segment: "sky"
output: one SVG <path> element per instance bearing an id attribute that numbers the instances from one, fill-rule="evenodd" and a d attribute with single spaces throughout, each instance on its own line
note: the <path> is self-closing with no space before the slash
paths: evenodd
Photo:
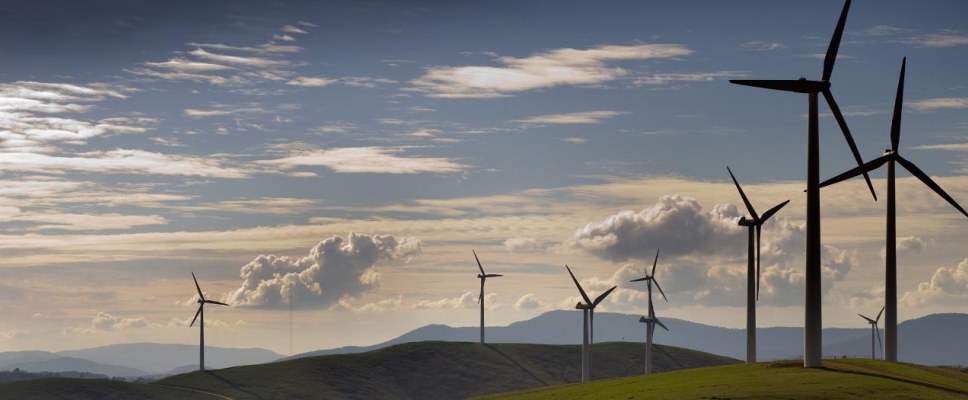
<path id="1" fill-rule="evenodd" d="M 476 250 L 487 272 L 506 275 L 486 282 L 487 325 L 504 325 L 552 310 L 573 308 L 579 296 L 564 267 L 569 265 L 592 296 L 619 285 L 598 310 L 642 315 L 647 307 L 644 285 L 632 284 L 661 248 L 657 276 L 670 300 L 656 305 L 657 315 L 734 328 L 745 327 L 746 230 L 736 223 L 747 212 L 725 169 L 729 165 L 759 213 L 787 199 L 792 201 L 764 226 L 758 326 L 802 326 L 803 314 L 806 96 L 730 85 L 728 79 L 817 79 L 843 2 L 641 2 L 515 1 L 469 2 L 11 1 L 0 4 L 0 351 L 73 349 L 127 342 L 197 343 L 197 329 L 187 327 L 196 311 L 193 271 L 207 298 L 230 303 L 231 307 L 208 306 L 209 346 L 267 348 L 283 354 L 384 341 L 426 324 L 478 325 Z M 968 203 L 968 5 L 959 1 L 916 2 L 856 0 L 851 8 L 831 87 L 865 161 L 888 149 L 891 114 L 902 56 L 908 57 L 900 153 L 929 174 L 959 202 Z M 940 312 L 964 312 L 968 303 L 968 220 L 908 173 L 898 171 L 898 284 L 900 321 Z M 822 190 L 824 327 L 866 327 L 856 313 L 875 313 L 883 306 L 885 203 L 872 200 L 862 180 L 854 179 Z M 827 179 L 856 165 L 828 108 L 820 104 L 821 176 Z M 884 170 L 871 173 L 878 195 L 887 195 Z"/>

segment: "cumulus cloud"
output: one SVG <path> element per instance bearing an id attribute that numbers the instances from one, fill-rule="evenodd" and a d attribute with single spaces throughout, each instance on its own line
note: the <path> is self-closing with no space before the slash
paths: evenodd
<path id="1" fill-rule="evenodd" d="M 65 329 L 65 333 L 80 334 L 86 334 L 133 329 L 147 328 L 149 325 L 148 321 L 142 317 L 131 318 L 117 317 L 105 312 L 99 312 L 92 320 L 90 327 L 74 327 Z"/>
<path id="2" fill-rule="evenodd" d="M 470 309 L 479 308 L 478 301 L 478 294 L 471 292 L 467 292 L 458 297 L 450 298 L 444 298 L 437 300 L 422 300 L 412 305 L 412 308 L 420 310 L 427 310 Z M 485 308 L 490 309 L 496 309 L 502 305 L 497 302 L 497 293 L 485 294 Z"/>
<path id="3" fill-rule="evenodd" d="M 551 245 L 548 242 L 534 238 L 519 236 L 518 236 L 505 240 L 504 244 L 505 248 L 512 252 L 541 252 L 546 250 Z"/>
<path id="4" fill-rule="evenodd" d="M 264 308 L 282 308 L 288 305 L 290 295 L 302 300 L 293 302 L 297 308 L 330 308 L 343 300 L 355 298 L 380 287 L 380 274 L 376 266 L 381 262 L 410 258 L 420 252 L 420 240 L 413 237 L 395 238 L 391 235 L 371 235 L 351 233 L 345 238 L 336 236 L 322 241 L 311 249 L 308 256 L 296 259 L 286 256 L 260 255 L 241 268 L 242 285 L 237 289 L 222 296 L 223 301 L 236 306 Z"/>
<path id="5" fill-rule="evenodd" d="M 323 150 L 297 152 L 285 158 L 273 160 L 263 160 L 256 162 L 265 165 L 274 165 L 286 169 L 302 166 L 323 166 L 331 169 L 337 173 L 371 173 L 408 174 L 428 172 L 438 172 L 442 173 L 462 171 L 466 166 L 457 163 L 446 158 L 420 157 L 403 157 L 396 154 L 403 152 L 404 148 L 370 147 L 348 147 Z"/>
<path id="6" fill-rule="evenodd" d="M 589 111 L 587 112 L 582 112 L 544 115 L 531 117 L 512 121 L 517 122 L 531 124 L 593 124 L 602 122 L 603 119 L 611 118 L 618 115 L 627 114 L 627 112 L 609 111 Z"/>
<path id="7" fill-rule="evenodd" d="M 910 307 L 920 307 L 932 305 L 963 305 L 968 298 L 968 259 L 966 259 L 953 268 L 939 267 L 928 282 L 920 282 L 916 291 L 906 292 L 898 302 Z"/>
<path id="8" fill-rule="evenodd" d="M 0 331 L 0 339 L 8 340 L 23 336 L 25 336 L 31 332 L 17 329 L 12 329 L 5 331 Z"/>
<path id="9" fill-rule="evenodd" d="M 632 259 L 648 259 L 654 256 L 655 249 L 660 247 L 664 255 L 675 257 L 693 254 L 712 254 L 723 253 L 733 255 L 739 254 L 745 247 L 746 231 L 736 225 L 741 215 L 734 205 L 716 205 L 710 212 L 704 212 L 697 199 L 676 195 L 660 197 L 657 204 L 637 212 L 626 210 L 611 216 L 600 222 L 591 222 L 576 231 L 563 244 L 564 250 L 575 250 L 594 255 L 613 262 L 620 262 Z"/>
<path id="10" fill-rule="evenodd" d="M 518 92 L 567 85 L 589 85 L 603 83 L 626 76 L 628 72 L 621 68 L 608 66 L 606 62 L 628 60 L 665 59 L 689 55 L 693 51 L 683 46 L 672 44 L 644 44 L 640 45 L 604 45 L 586 49 L 562 48 L 534 54 L 523 58 L 505 56 L 493 59 L 499 66 L 430 67 L 423 76 L 411 81 L 414 86 L 410 90 L 426 93 L 429 97 L 456 98 L 481 98 L 509 96 Z"/>
<path id="11" fill-rule="evenodd" d="M 527 310 L 540 310 L 548 307 L 541 301 L 532 293 L 528 293 L 523 296 L 517 300 L 514 305 L 514 309 L 522 311 Z"/>
<path id="12" fill-rule="evenodd" d="M 386 299 L 373 303 L 368 303 L 360 305 L 355 305 L 344 299 L 339 300 L 339 307 L 346 310 L 356 313 L 381 312 L 392 311 L 399 309 L 402 304 L 402 296 L 398 296 L 397 298 Z"/>
<path id="13" fill-rule="evenodd" d="M 896 244 L 895 248 L 898 256 L 920 253 L 924 248 L 928 246 L 928 242 L 917 236 L 907 236 L 905 237 L 900 237 L 896 238 Z M 880 254 L 882 260 L 886 259 L 886 248 L 882 248 Z"/>

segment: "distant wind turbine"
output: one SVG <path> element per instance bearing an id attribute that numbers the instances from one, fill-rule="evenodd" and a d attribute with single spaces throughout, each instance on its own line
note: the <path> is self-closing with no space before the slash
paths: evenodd
<path id="1" fill-rule="evenodd" d="M 193 272 L 192 273 L 193 279 L 200 298 L 196 301 L 199 305 L 198 310 L 190 325 L 191 328 L 195 321 L 201 317 L 200 324 L 200 360 L 199 371 L 205 371 L 204 352 L 204 312 L 203 314 L 204 306 L 206 303 L 228 306 L 228 304 L 216 301 L 205 299 L 203 294 Z"/>
<path id="2" fill-rule="evenodd" d="M 579 291 L 584 302 L 584 304 L 580 302 L 576 304 L 576 309 L 583 310 L 583 333 L 582 356 L 582 382 L 590 381 L 591 371 L 591 351 L 590 344 L 594 344 L 593 337 L 594 323 L 593 319 L 595 307 L 618 287 L 614 286 L 601 294 L 593 301 L 589 298 L 581 286 L 568 266 L 566 264 L 566 268 Z"/>
<path id="3" fill-rule="evenodd" d="M 652 295 L 652 285 L 654 282 L 662 297 L 668 302 L 666 297 L 655 277 L 655 271 L 659 254 L 658 248 L 657 252 L 651 272 L 644 277 L 629 281 L 634 282 L 646 281 L 648 289 L 648 317 L 641 317 L 639 322 L 647 324 L 647 335 L 645 359 L 645 374 L 650 374 L 652 371 L 652 342 L 655 325 L 659 325 L 668 332 L 668 328 L 656 317 L 653 306 Z"/>
<path id="4" fill-rule="evenodd" d="M 805 284 L 804 367 L 822 367 L 821 240 L 819 170 L 820 163 L 819 152 L 819 128 L 818 95 L 822 93 L 840 127 L 858 165 L 864 164 L 841 112 L 830 91 L 830 79 L 838 51 L 851 1 L 847 0 L 844 6 L 825 57 L 821 81 L 812 81 L 801 78 L 797 80 L 730 80 L 735 84 L 784 91 L 808 94 L 807 206 Z M 864 176 L 872 195 L 876 196 L 868 175 L 864 171 Z"/>
<path id="5" fill-rule="evenodd" d="M 754 296 L 754 263 L 755 265 L 755 300 L 758 301 L 760 282 L 760 242 L 762 225 L 791 200 L 787 200 L 770 209 L 761 216 L 758 215 L 731 171 L 727 165 L 728 171 L 752 219 L 742 217 L 739 221 L 739 225 L 748 227 L 748 236 L 747 307 L 747 363 L 756 363 L 756 314 Z M 755 231 L 755 257 L 754 254 L 754 229 Z"/>
<path id="6" fill-rule="evenodd" d="M 885 308 L 886 307 L 882 307 L 882 310 L 878 314 L 876 319 L 871 319 L 863 315 L 859 314 L 858 315 L 866 320 L 871 326 L 871 359 L 876 359 L 874 343 L 874 337 L 876 332 L 877 340 L 880 345 L 882 354 L 883 357 L 883 344 L 881 341 L 880 333 L 877 324 Z"/>
<path id="7" fill-rule="evenodd" d="M 882 156 L 821 183 L 822 188 L 842 181 L 862 173 L 866 173 L 887 164 L 887 194 L 885 262 L 886 271 L 885 294 L 885 338 L 886 346 L 884 357 L 886 361 L 896 362 L 898 341 L 897 334 L 897 277 L 896 232 L 895 163 L 898 163 L 968 218 L 968 213 L 948 194 L 926 174 L 915 165 L 901 156 L 898 152 L 903 101 L 904 80 L 906 63 L 906 56 L 902 64 L 894 108 L 891 130 L 891 148 L 884 151 Z"/>
<path id="8" fill-rule="evenodd" d="M 478 301 L 480 305 L 480 343 L 485 344 L 485 333 L 484 310 L 484 287 L 486 278 L 491 277 L 501 277 L 501 274 L 486 274 L 474 250 L 472 251 L 479 267 L 481 273 L 477 277 L 480 279 L 481 289 Z"/>

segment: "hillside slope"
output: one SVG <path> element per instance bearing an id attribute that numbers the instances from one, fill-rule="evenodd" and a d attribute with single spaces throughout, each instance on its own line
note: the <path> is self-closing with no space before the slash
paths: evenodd
<path id="1" fill-rule="evenodd" d="M 421 342 L 399 345 L 367 353 L 313 357 L 254 366 L 244 366 L 215 371 L 197 372 L 170 377 L 156 382 L 160 384 L 211 391 L 236 399 L 290 399 L 346 398 L 350 399 L 405 398 L 433 399 L 458 398 L 580 381 L 580 346 L 570 345 L 499 344 L 483 346 L 476 343 Z M 636 343 L 614 342 L 595 344 L 593 378 L 599 379 L 642 374 L 644 345 Z M 655 358 L 657 370 L 668 370 L 734 363 L 736 360 L 680 348 L 658 345 Z"/>
<path id="2" fill-rule="evenodd" d="M 648 398 L 679 399 L 720 398 L 851 399 L 857 398 L 932 399 L 968 398 L 968 375 L 962 370 L 943 367 L 928 367 L 912 364 L 855 359 L 824 361 L 824 368 L 810 369 L 802 368 L 802 362 L 790 362 L 743 364 L 678 371 L 645 376 L 628 377 L 581 384 L 567 385 L 485 396 L 484 399 L 644 399 Z"/>

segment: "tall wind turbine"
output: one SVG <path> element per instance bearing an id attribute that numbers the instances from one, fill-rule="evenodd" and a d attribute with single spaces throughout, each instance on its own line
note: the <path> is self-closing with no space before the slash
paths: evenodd
<path id="1" fill-rule="evenodd" d="M 593 301 L 589 298 L 581 286 L 568 266 L 566 264 L 566 268 L 580 293 L 584 303 L 578 302 L 575 308 L 583 311 L 583 327 L 582 362 L 582 382 L 590 381 L 591 369 L 591 352 L 590 344 L 594 344 L 593 337 L 594 323 L 593 319 L 594 313 L 594 309 L 613 291 L 618 287 L 614 286 L 601 294 Z"/>
<path id="2" fill-rule="evenodd" d="M 968 213 L 949 195 L 926 174 L 915 165 L 898 154 L 898 150 L 903 102 L 903 93 L 906 62 L 906 56 L 902 64 L 894 108 L 891 130 L 891 148 L 884 151 L 882 156 L 858 167 L 841 174 L 822 183 L 821 187 L 837 183 L 862 173 L 866 173 L 887 164 L 887 194 L 885 262 L 886 266 L 885 301 L 885 336 L 886 348 L 884 354 L 885 361 L 897 362 L 897 269 L 896 246 L 896 210 L 895 187 L 895 163 L 898 163 L 968 218 Z"/>
<path id="3" fill-rule="evenodd" d="M 654 282 L 662 297 L 668 302 L 666 297 L 655 277 L 655 270 L 659 253 L 658 249 L 651 272 L 644 277 L 632 280 L 630 282 L 646 281 L 648 289 L 648 318 L 644 317 L 640 318 L 639 322 L 647 324 L 647 335 L 645 361 L 645 374 L 650 374 L 652 371 L 652 340 L 656 323 L 668 332 L 668 328 L 655 316 L 652 298 L 652 284 Z"/>
<path id="4" fill-rule="evenodd" d="M 201 317 L 200 324 L 200 360 L 199 371 L 205 371 L 204 353 L 204 305 L 208 303 L 228 306 L 228 304 L 212 300 L 205 299 L 203 294 L 193 272 L 192 273 L 193 279 L 200 298 L 196 301 L 199 305 L 198 310 L 190 325 L 191 328 L 195 321 Z"/>
<path id="5" fill-rule="evenodd" d="M 807 200 L 805 309 L 804 340 L 804 367 L 822 367 L 822 331 L 821 280 L 821 252 L 819 170 L 819 128 L 818 95 L 822 93 L 841 129 L 858 165 L 864 164 L 862 160 L 841 112 L 830 91 L 830 79 L 842 36 L 851 0 L 847 0 L 844 6 L 825 57 L 821 81 L 811 81 L 801 78 L 797 80 L 731 80 L 730 83 L 769 89 L 808 94 Z M 874 190 L 868 175 L 863 173 L 872 194 Z"/>
<path id="6" fill-rule="evenodd" d="M 478 301 L 480 305 L 480 344 L 485 344 L 485 333 L 484 310 L 484 287 L 486 278 L 491 277 L 501 277 L 501 274 L 486 274 L 474 250 L 472 252 L 479 267 L 481 273 L 476 276 L 480 279 L 481 289 Z"/>
<path id="7" fill-rule="evenodd" d="M 760 242 L 762 225 L 791 200 L 787 200 L 770 209 L 761 216 L 757 214 L 732 172 L 727 165 L 728 171 L 751 216 L 751 220 L 743 217 L 738 221 L 739 226 L 748 226 L 748 248 L 747 311 L 747 363 L 756 363 L 756 316 L 755 303 L 758 299 L 760 283 Z M 755 297 L 754 301 L 754 263 L 755 265 Z M 754 229 L 755 231 L 755 257 L 754 254 Z"/>
<path id="8" fill-rule="evenodd" d="M 871 360 L 876 359 L 874 343 L 874 337 L 876 332 L 877 340 L 880 345 L 882 354 L 883 357 L 883 344 L 881 340 L 879 329 L 877 328 L 877 324 L 885 308 L 886 307 L 882 307 L 882 310 L 878 314 L 876 319 L 871 319 L 863 315 L 859 314 L 858 315 L 866 320 L 871 326 Z"/>

